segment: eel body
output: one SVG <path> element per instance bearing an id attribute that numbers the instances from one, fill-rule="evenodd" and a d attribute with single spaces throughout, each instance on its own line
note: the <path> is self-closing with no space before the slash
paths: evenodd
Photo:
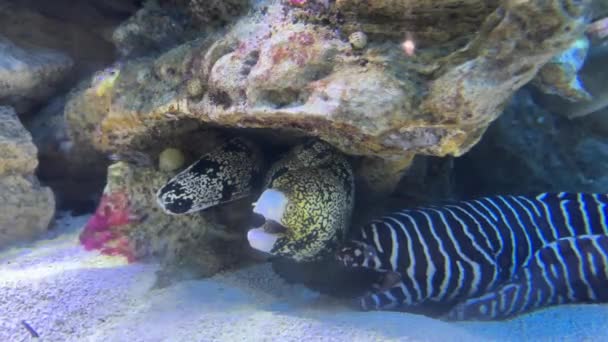
<path id="1" fill-rule="evenodd" d="M 157 191 L 156 195 L 158 204 L 166 213 L 174 215 L 186 214 L 206 209 L 216 205 L 240 199 L 250 195 L 254 191 L 256 180 L 262 177 L 263 159 L 261 152 L 253 143 L 243 138 L 237 137 L 229 140 L 224 144 L 210 152 L 203 155 L 198 160 L 176 175 Z"/>
<path id="2" fill-rule="evenodd" d="M 311 140 L 293 148 L 288 154 L 272 165 L 267 174 L 264 190 L 254 205 L 254 213 L 264 217 L 265 221 L 263 226 L 249 230 L 248 239 L 251 247 L 276 256 L 286 257 L 298 261 L 306 261 L 318 259 L 329 251 L 333 253 L 344 240 L 352 212 L 354 200 L 354 182 L 353 171 L 346 157 L 330 145 L 318 140 Z"/>
<path id="3" fill-rule="evenodd" d="M 441 308 L 433 313 L 447 319 L 470 320 L 492 320 L 505 319 L 548 306 L 567 303 L 595 303 L 608 301 L 608 195 L 575 193 L 543 193 L 536 196 L 494 196 L 442 205 L 398 211 L 373 221 L 354 232 L 352 239 L 337 253 L 337 257 L 346 267 L 361 267 L 376 270 L 385 274 L 384 279 L 357 302 L 363 310 L 394 310 L 425 312 L 424 308 Z"/>

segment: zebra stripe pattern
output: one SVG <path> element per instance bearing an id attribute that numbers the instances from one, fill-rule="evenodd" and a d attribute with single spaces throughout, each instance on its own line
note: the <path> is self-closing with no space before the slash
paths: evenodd
<path id="1" fill-rule="evenodd" d="M 339 251 L 337 257 L 345 266 L 370 268 L 386 274 L 385 280 L 360 300 L 361 307 L 366 310 L 396 309 L 410 311 L 416 308 L 440 305 L 447 310 L 454 307 L 454 314 L 448 313 L 447 318 L 468 319 L 501 319 L 546 306 L 569 302 L 605 301 L 608 294 L 608 283 L 605 276 L 608 265 L 608 252 L 604 245 L 608 232 L 608 195 L 573 193 L 543 193 L 536 196 L 496 196 L 438 206 L 402 210 L 373 221 L 354 233 L 353 239 Z M 587 297 L 580 295 L 581 291 L 588 293 Z M 493 302 L 498 308 L 490 308 Z"/>
<path id="2" fill-rule="evenodd" d="M 475 320 L 505 319 L 510 318 L 522 313 L 553 305 L 568 303 L 579 303 L 608 302 L 608 235 L 584 235 L 577 237 L 562 238 L 540 249 L 528 265 L 520 270 L 513 280 L 488 293 L 476 298 L 469 299 L 459 304 L 449 312 L 444 318 L 450 320 L 477 319 Z"/>

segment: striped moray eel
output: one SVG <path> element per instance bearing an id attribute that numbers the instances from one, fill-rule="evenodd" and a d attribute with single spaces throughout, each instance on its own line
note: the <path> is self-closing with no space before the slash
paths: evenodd
<path id="1" fill-rule="evenodd" d="M 415 312 L 425 312 L 424 307 L 439 308 L 433 314 L 443 314 L 444 319 L 477 320 L 504 319 L 547 306 L 566 303 L 608 302 L 608 194 L 544 193 L 535 197 L 519 196 L 496 196 L 438 206 L 399 211 L 373 221 L 354 233 L 354 237 L 338 252 L 337 257 L 345 266 L 374 269 L 384 274 L 383 280 L 368 294 L 359 299 L 359 304 L 363 310 L 384 310 L 391 309 Z"/>
<path id="2" fill-rule="evenodd" d="M 599 302 L 608 302 L 608 235 L 582 235 L 580 236 L 563 238 L 551 243 L 537 251 L 527 267 L 522 267 L 513 279 L 495 290 L 476 298 L 469 299 L 459 304 L 443 318 L 451 320 L 476 319 L 480 320 L 509 318 L 521 313 L 544 307 L 566 303 Z"/>

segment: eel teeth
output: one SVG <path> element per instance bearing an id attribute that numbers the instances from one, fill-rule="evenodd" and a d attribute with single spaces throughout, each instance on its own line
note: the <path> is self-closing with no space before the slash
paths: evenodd
<path id="1" fill-rule="evenodd" d="M 273 189 L 266 189 L 261 195 L 257 201 L 253 209 L 254 213 L 261 215 L 268 221 L 270 220 L 275 222 L 280 223 L 285 212 L 286 207 L 288 202 L 288 198 L 280 191 Z"/>
<path id="2" fill-rule="evenodd" d="M 253 209 L 253 213 L 261 216 L 266 220 L 261 227 L 252 229 L 248 231 L 247 238 L 251 247 L 264 252 L 270 252 L 273 248 L 276 242 L 286 230 L 284 226 L 280 223 L 286 208 L 288 201 L 287 197 L 280 191 L 273 189 L 267 189 L 262 194 L 257 201 Z"/>

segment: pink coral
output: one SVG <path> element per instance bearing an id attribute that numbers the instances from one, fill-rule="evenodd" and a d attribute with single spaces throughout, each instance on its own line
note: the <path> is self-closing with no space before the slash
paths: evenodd
<path id="1" fill-rule="evenodd" d="M 131 211 L 130 206 L 130 202 L 126 193 L 119 191 L 103 194 L 99 205 L 94 215 L 90 218 L 80 236 L 80 241 L 86 250 L 98 249 L 102 254 L 111 255 L 123 255 L 132 263 L 135 259 L 133 249 L 125 233 L 124 226 L 138 221 L 136 217 Z"/>
<path id="2" fill-rule="evenodd" d="M 296 6 L 300 7 L 305 5 L 307 2 L 307 0 L 290 0 L 289 2 L 292 6 Z"/>

